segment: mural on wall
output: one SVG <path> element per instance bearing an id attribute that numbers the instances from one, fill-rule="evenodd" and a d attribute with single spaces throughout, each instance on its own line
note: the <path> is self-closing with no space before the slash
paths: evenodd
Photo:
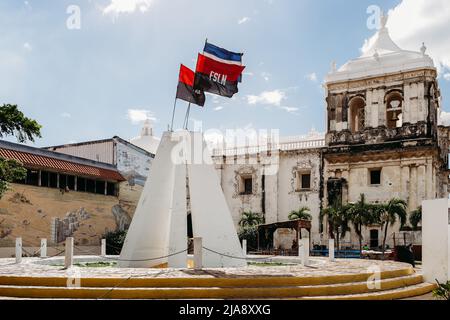
<path id="1" fill-rule="evenodd" d="M 47 238 L 50 246 L 63 242 L 69 236 L 74 237 L 75 245 L 98 246 L 102 237 L 107 231 L 126 230 L 130 223 L 141 189 L 127 185 L 121 187 L 121 197 L 109 196 L 79 192 L 68 192 L 62 193 L 57 189 L 46 188 L 15 184 L 11 184 L 11 188 L 0 200 L 0 247 L 14 247 L 15 237 L 22 237 L 24 246 L 38 246 L 41 238 Z"/>

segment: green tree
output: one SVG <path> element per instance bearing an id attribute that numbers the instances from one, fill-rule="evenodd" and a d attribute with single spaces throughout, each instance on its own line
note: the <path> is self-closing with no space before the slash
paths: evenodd
<path id="1" fill-rule="evenodd" d="M 421 223 L 422 219 L 422 206 L 419 206 L 417 209 L 412 211 L 409 217 L 409 221 L 414 231 L 419 229 L 419 227 L 418 225 Z"/>
<path id="2" fill-rule="evenodd" d="M 360 194 L 360 197 L 358 201 L 350 207 L 350 219 L 353 226 L 358 237 L 359 242 L 359 246 L 360 254 L 362 251 L 362 246 L 363 234 L 362 236 L 363 227 L 373 224 L 377 223 L 379 215 L 377 214 L 376 205 L 373 205 L 366 202 L 365 194 Z"/>
<path id="3" fill-rule="evenodd" d="M 381 206 L 380 222 L 382 227 L 384 230 L 383 242 L 382 246 L 383 258 L 385 253 L 386 245 L 386 241 L 388 233 L 388 228 L 396 223 L 399 218 L 401 226 L 405 225 L 407 218 L 407 204 L 404 200 L 396 198 L 392 198 L 388 203 Z"/>
<path id="4" fill-rule="evenodd" d="M 123 246 L 126 237 L 127 231 L 115 230 L 117 231 L 110 231 L 106 233 L 102 236 L 106 241 L 106 254 L 111 255 L 119 255 Z"/>
<path id="5" fill-rule="evenodd" d="M 34 137 L 41 137 L 40 131 L 41 127 L 35 120 L 25 117 L 23 113 L 19 111 L 16 105 L 6 104 L 0 106 L 0 138 L 7 136 L 15 136 L 19 142 L 34 141 Z M 17 161 L 0 158 L 0 199 L 8 188 L 8 182 L 25 178 L 26 174 L 26 169 Z"/>
<path id="6" fill-rule="evenodd" d="M 343 205 L 338 202 L 322 210 L 319 217 L 322 222 L 326 218 L 328 225 L 329 237 L 336 240 L 336 246 L 337 250 L 340 250 L 340 239 L 345 236 L 346 232 L 350 231 L 349 224 L 351 216 L 351 211 L 352 205 Z"/>
<path id="7" fill-rule="evenodd" d="M 239 226 L 242 228 L 248 228 L 255 227 L 260 224 L 263 223 L 263 218 L 261 214 L 252 212 L 253 211 L 244 211 L 239 222 Z"/>
<path id="8" fill-rule="evenodd" d="M 264 218 L 261 214 L 250 211 L 244 211 L 239 222 L 240 229 L 238 233 L 239 240 L 241 241 L 245 239 L 249 248 L 256 248 L 258 245 L 258 225 L 264 222 Z"/>
<path id="9" fill-rule="evenodd" d="M 312 217 L 310 213 L 309 214 L 310 210 L 308 207 L 305 206 L 301 207 L 297 210 L 294 210 L 290 212 L 289 217 L 288 215 L 289 220 L 307 220 L 311 221 L 312 219 Z"/>
<path id="10" fill-rule="evenodd" d="M 433 290 L 433 296 L 439 299 L 444 300 L 450 300 L 450 281 L 448 281 L 445 283 L 440 283 L 440 282 L 436 280 L 437 282 L 437 288 Z"/>
<path id="11" fill-rule="evenodd" d="M 40 132 L 41 126 L 36 121 L 26 117 L 24 115 L 19 109 L 18 111 L 17 105 L 5 104 L 0 107 L 0 138 L 7 136 L 15 136 L 19 142 L 23 143 L 28 140 L 34 142 L 34 137 L 42 137 Z"/>

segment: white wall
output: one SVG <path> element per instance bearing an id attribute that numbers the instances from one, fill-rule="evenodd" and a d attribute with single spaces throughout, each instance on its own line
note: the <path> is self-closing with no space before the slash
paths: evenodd
<path id="1" fill-rule="evenodd" d="M 131 173 L 136 177 L 136 183 L 143 186 L 144 183 L 149 173 L 149 172 L 153 158 L 152 158 L 137 150 L 125 144 L 118 142 L 117 145 L 117 168 L 120 172 L 126 176 Z"/>
<path id="2" fill-rule="evenodd" d="M 449 276 L 449 199 L 439 199 L 437 200 L 431 200 L 423 201 L 422 230 L 422 257 L 423 273 L 425 281 L 434 283 L 436 279 L 440 282 L 445 282 L 450 279 Z"/>

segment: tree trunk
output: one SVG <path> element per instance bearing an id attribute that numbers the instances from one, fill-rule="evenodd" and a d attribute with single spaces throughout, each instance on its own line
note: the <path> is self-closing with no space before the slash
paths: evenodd
<path id="1" fill-rule="evenodd" d="M 340 239 L 339 230 L 337 227 L 336 232 L 336 246 L 338 253 L 340 250 Z"/>
<path id="2" fill-rule="evenodd" d="M 359 235 L 358 233 L 359 242 L 360 258 L 362 255 L 362 225 L 359 225 Z"/>
<path id="3" fill-rule="evenodd" d="M 384 261 L 385 257 L 385 253 L 386 245 L 387 234 L 389 222 L 386 222 L 385 228 L 383 241 L 382 248 L 382 258 Z"/>

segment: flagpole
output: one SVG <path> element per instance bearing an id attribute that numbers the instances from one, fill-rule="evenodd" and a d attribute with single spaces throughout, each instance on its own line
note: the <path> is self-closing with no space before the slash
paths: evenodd
<path id="1" fill-rule="evenodd" d="M 172 118 L 171 122 L 170 131 L 173 132 L 174 117 L 175 113 L 176 104 L 177 102 L 177 98 L 175 97 L 174 105 L 173 107 Z"/>
<path id="2" fill-rule="evenodd" d="M 191 105 L 190 101 L 186 112 L 184 127 L 187 131 L 188 128 L 188 124 L 190 112 Z"/>

